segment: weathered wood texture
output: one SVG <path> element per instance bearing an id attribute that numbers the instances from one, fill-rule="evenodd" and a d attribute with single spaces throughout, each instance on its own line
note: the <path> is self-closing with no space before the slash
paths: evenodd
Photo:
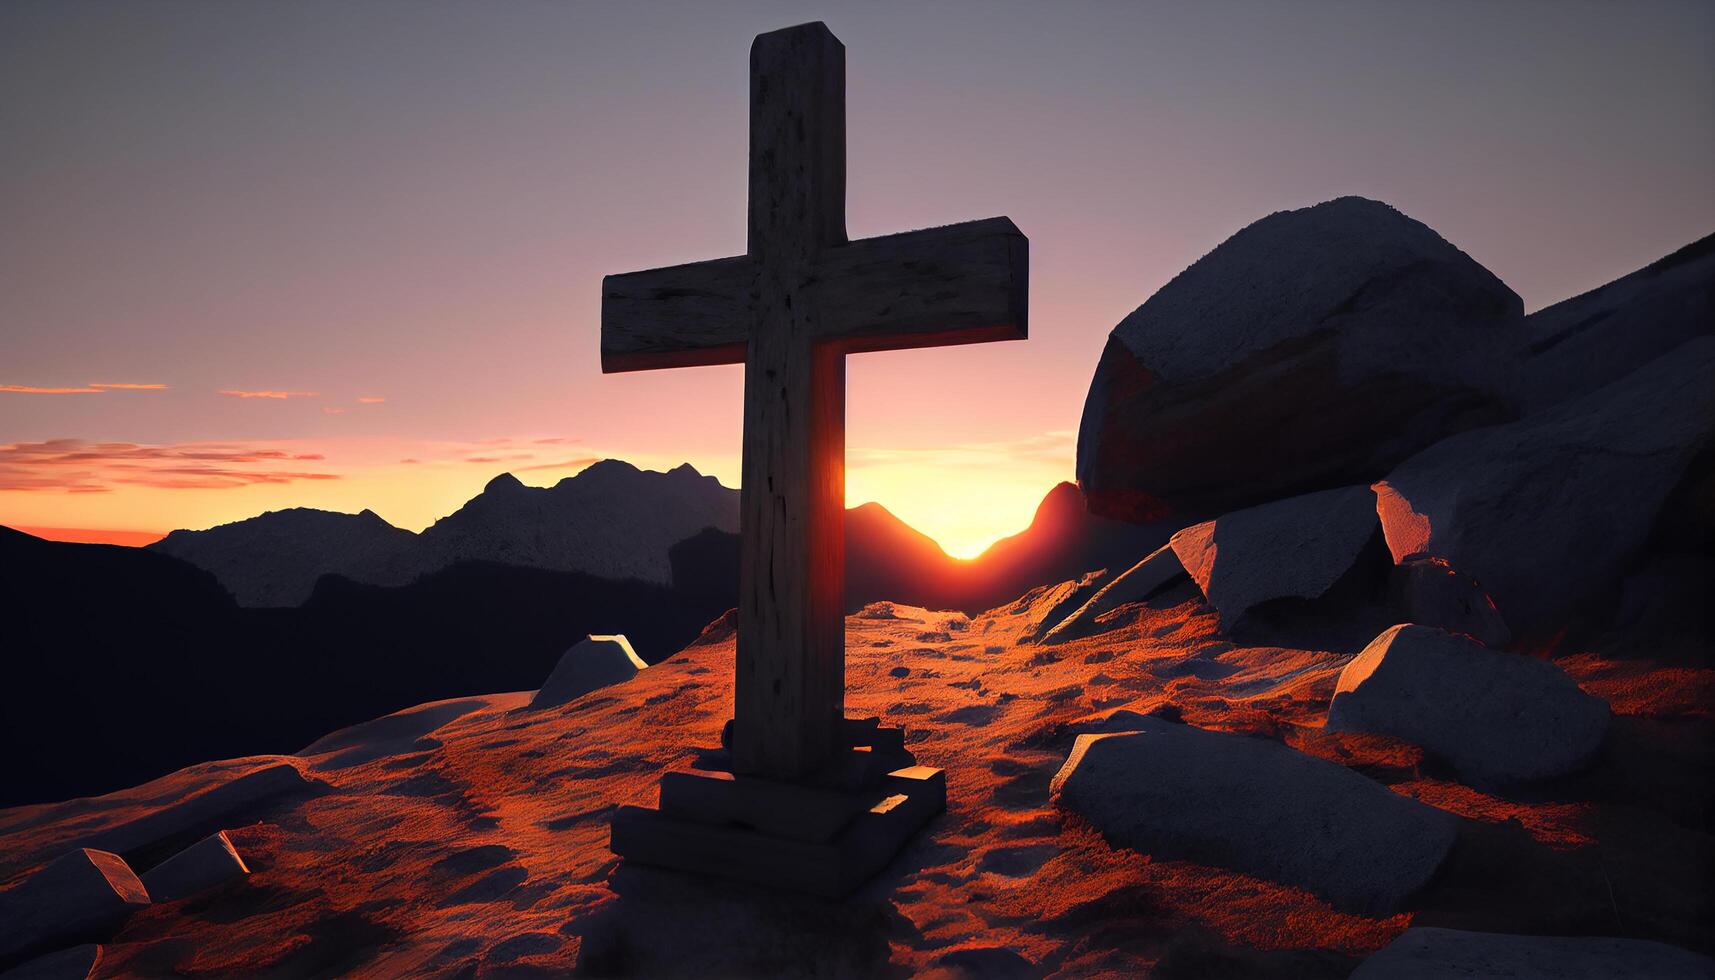
<path id="1" fill-rule="evenodd" d="M 993 218 L 861 240 L 820 250 L 797 286 L 806 304 L 820 312 L 813 327 L 817 337 L 849 353 L 1019 339 L 1026 337 L 1028 240 L 1009 219 Z M 608 372 L 744 362 L 757 311 L 759 265 L 747 255 L 605 277 L 603 287 L 602 366 Z"/>
<path id="2" fill-rule="evenodd" d="M 758 36 L 751 51 L 750 188 L 747 255 L 608 277 L 603 284 L 602 365 L 607 372 L 737 362 L 746 363 L 741 501 L 741 571 L 733 753 L 737 772 L 781 778 L 800 778 L 827 763 L 838 746 L 843 707 L 844 357 L 847 353 L 1025 338 L 1029 242 L 1008 219 L 996 218 L 852 242 L 845 238 L 844 47 L 818 22 Z"/>

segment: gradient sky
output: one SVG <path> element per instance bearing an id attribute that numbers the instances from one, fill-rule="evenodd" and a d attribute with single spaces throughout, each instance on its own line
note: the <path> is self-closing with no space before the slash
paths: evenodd
<path id="1" fill-rule="evenodd" d="M 686 460 L 736 486 L 742 370 L 728 367 L 601 376 L 597 364 L 601 276 L 744 251 L 748 42 L 758 32 L 820 18 L 848 45 L 848 230 L 857 237 L 1006 214 L 1032 239 L 1031 339 L 1026 343 L 858 355 L 849 361 L 849 503 L 876 499 L 962 555 L 1022 526 L 1049 485 L 1070 476 L 1076 418 L 1107 331 L 1168 279 L 1240 227 L 1267 213 L 1353 193 L 1385 200 L 1428 224 L 1506 280 L 1533 310 L 1630 271 L 1715 228 L 1715 3 L 1574 2 L 1039 4 L 126 2 L 0 2 L 0 390 L 0 405 L 0 524 L 139 530 L 202 527 L 289 505 L 372 510 L 414 529 L 453 509 L 502 469 L 544 485 L 606 455 L 661 469 Z"/>

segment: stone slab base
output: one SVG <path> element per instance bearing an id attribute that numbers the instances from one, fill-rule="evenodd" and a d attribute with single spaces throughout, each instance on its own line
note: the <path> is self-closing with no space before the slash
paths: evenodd
<path id="1" fill-rule="evenodd" d="M 881 870 L 928 821 L 945 808 L 945 778 L 942 770 L 912 764 L 889 772 L 865 788 L 845 790 L 741 777 L 719 772 L 673 772 L 662 780 L 661 808 L 619 807 L 610 823 L 610 849 L 627 861 L 741 880 L 833 898 L 844 897 Z"/>

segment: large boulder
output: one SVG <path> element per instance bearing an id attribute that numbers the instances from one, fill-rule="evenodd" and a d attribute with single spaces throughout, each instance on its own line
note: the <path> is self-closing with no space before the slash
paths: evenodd
<path id="1" fill-rule="evenodd" d="M 624 635 L 601 636 L 592 635 L 567 650 L 529 704 L 529 709 L 541 709 L 561 705 L 600 688 L 630 680 L 648 666 L 634 651 Z"/>
<path id="2" fill-rule="evenodd" d="M 1397 462 L 1449 433 L 1512 417 L 1506 391 L 1523 303 L 1500 280 L 1428 227 L 1382 203 L 1348 196 L 1300 210 L 1275 213 L 1249 225 L 1182 272 L 1118 325 L 1110 336 L 1087 397 L 1080 428 L 1076 475 L 1094 513 L 1135 521 L 1177 516 L 1199 518 L 1315 489 L 1373 480 Z"/>
<path id="3" fill-rule="evenodd" d="M 1223 627 L 1231 627 L 1254 607 L 1268 601 L 1286 598 L 1314 599 L 1320 597 L 1354 565 L 1378 528 L 1374 493 L 1366 486 L 1356 486 L 1311 493 L 1246 509 L 1183 529 L 1170 538 L 1169 547 L 1221 617 Z"/>
<path id="4" fill-rule="evenodd" d="M 1328 729 L 1382 733 L 1417 744 L 1449 762 L 1465 779 L 1485 786 L 1562 776 L 1582 766 L 1599 750 L 1610 720 L 1607 703 L 1586 693 L 1555 664 L 1526 655 L 1492 651 L 1469 637 L 1419 625 L 1402 624 L 1383 632 L 1342 670 L 1329 711 Z"/>
<path id="5" fill-rule="evenodd" d="M 1340 908 L 1372 914 L 1389 914 L 1428 881 L 1454 844 L 1456 817 L 1401 795 L 1349 769 L 1262 738 L 1206 730 L 1145 716 L 1128 716 L 1125 733 L 1079 735 L 1069 758 L 1050 783 L 1053 800 L 1094 824 L 1111 843 L 1162 859 L 1194 861 L 1306 888 Z"/>
<path id="6" fill-rule="evenodd" d="M 1375 486 L 1384 534 L 1395 561 L 1426 555 L 1441 558 L 1481 583 L 1514 633 L 1530 635 L 1558 626 L 1594 592 L 1616 580 L 1647 540 L 1667 499 L 1715 432 L 1715 340 L 1705 337 L 1686 344 L 1611 385 L 1523 420 L 1458 434 L 1405 461 Z"/>
<path id="7" fill-rule="evenodd" d="M 1597 389 L 1701 335 L 1715 334 L 1715 234 L 1690 244 L 1636 272 L 1527 316 L 1523 325 L 1525 355 L 1520 372 L 1521 401 L 1528 412 Z"/>
<path id="8" fill-rule="evenodd" d="M 104 851 L 80 848 L 67 853 L 0 894 L 0 964 L 79 941 L 106 938 L 132 911 L 150 904 L 150 897 L 143 884 L 120 856 Z"/>
<path id="9" fill-rule="evenodd" d="M 1351 976 L 1351 980 L 1521 980 L 1708 980 L 1715 975 L 1715 960 L 1673 946 L 1642 940 L 1602 937 L 1530 936 L 1487 933 L 1430 927 L 1416 927 L 1407 930 L 1387 946 L 1365 960 Z"/>

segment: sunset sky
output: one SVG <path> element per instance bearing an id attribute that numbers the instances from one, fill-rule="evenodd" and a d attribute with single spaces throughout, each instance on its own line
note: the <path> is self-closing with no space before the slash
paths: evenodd
<path id="1" fill-rule="evenodd" d="M 1507 281 L 1533 310 L 1622 275 L 1715 228 L 1715 4 L 1681 3 L 788 4 L 772 3 L 10 2 L 0 5 L 0 524 L 149 532 L 212 525 L 287 506 L 365 509 L 415 530 L 454 509 L 502 470 L 544 486 L 608 455 L 663 469 L 684 461 L 737 485 L 742 370 L 733 366 L 604 376 L 598 370 L 599 287 L 602 275 L 740 253 L 745 241 L 747 50 L 753 34 L 819 17 L 848 45 L 848 227 L 852 238 L 1007 214 L 1032 240 L 1031 340 L 1022 343 L 858 355 L 849 361 L 848 503 L 877 500 L 961 556 L 1022 527 L 1049 486 L 1071 476 L 1077 415 L 1107 331 L 1168 279 L 1252 219 L 1349 193 L 1383 199 L 1430 225 Z"/>

